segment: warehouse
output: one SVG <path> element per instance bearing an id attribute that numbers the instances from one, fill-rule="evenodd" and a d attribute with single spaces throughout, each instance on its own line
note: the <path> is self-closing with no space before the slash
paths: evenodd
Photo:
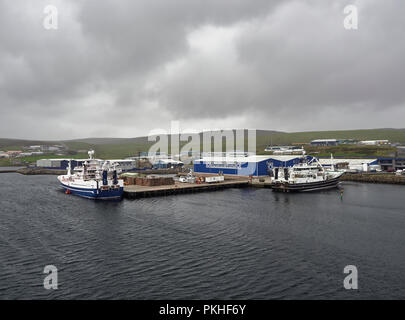
<path id="1" fill-rule="evenodd" d="M 41 159 L 36 161 L 36 166 L 39 167 L 50 169 L 66 169 L 68 166 L 70 160 L 72 168 L 82 165 L 82 163 L 87 160 L 81 160 L 61 159 Z"/>
<path id="2" fill-rule="evenodd" d="M 279 156 L 271 156 L 249 155 L 251 156 L 229 157 L 206 157 L 194 161 L 194 173 L 213 173 L 217 174 L 219 173 L 231 175 L 250 176 L 265 176 L 269 174 L 269 170 L 275 167 L 290 167 L 301 162 L 302 161 L 302 157 L 290 155 L 292 156 L 285 155 Z"/>
<path id="3" fill-rule="evenodd" d="M 380 157 L 379 159 L 378 157 L 378 162 L 381 167 L 383 171 L 389 171 L 391 172 L 399 170 L 404 170 L 405 168 L 405 158 L 384 157 Z"/>
<path id="4" fill-rule="evenodd" d="M 317 140 L 312 140 L 310 143 L 311 146 L 336 146 L 338 143 L 339 142 L 335 139 L 315 139 Z"/>

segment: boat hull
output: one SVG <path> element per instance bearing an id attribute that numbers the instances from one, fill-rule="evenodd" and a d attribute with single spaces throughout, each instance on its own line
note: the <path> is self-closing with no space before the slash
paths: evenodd
<path id="1" fill-rule="evenodd" d="M 273 191 L 278 192 L 308 192 L 328 189 L 335 188 L 339 185 L 339 182 L 340 176 L 335 178 L 326 180 L 325 181 L 321 181 L 309 183 L 298 183 L 294 184 L 286 182 L 282 183 L 275 183 L 272 187 Z"/>
<path id="2" fill-rule="evenodd" d="M 114 200 L 121 199 L 123 194 L 123 187 L 113 188 L 109 188 L 108 190 L 104 190 L 91 188 L 82 188 L 61 183 L 61 185 L 65 192 L 74 195 L 82 197 L 89 199 L 100 200 Z"/>

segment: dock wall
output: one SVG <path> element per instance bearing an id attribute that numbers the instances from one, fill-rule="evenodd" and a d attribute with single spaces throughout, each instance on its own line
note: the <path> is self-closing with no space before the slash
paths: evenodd
<path id="1" fill-rule="evenodd" d="M 161 196 L 199 192 L 214 191 L 229 188 L 233 188 L 244 187 L 249 185 L 249 180 L 244 180 L 242 181 L 228 181 L 220 183 L 205 184 L 189 184 L 185 183 L 173 185 L 169 185 L 157 187 L 151 187 L 129 186 L 124 187 L 124 198 L 133 199 L 148 197 Z"/>
<path id="2" fill-rule="evenodd" d="M 392 173 L 360 173 L 356 174 L 345 174 L 341 177 L 341 181 L 349 181 L 369 183 L 375 183 L 394 184 L 398 184 L 405 185 L 405 175 L 401 175 L 399 176 Z"/>

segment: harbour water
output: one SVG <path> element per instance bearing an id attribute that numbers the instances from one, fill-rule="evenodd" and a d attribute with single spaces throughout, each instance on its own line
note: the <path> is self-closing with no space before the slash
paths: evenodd
<path id="1" fill-rule="evenodd" d="M 0 177 L 0 299 L 69 299 L 120 299 L 326 299 L 405 298 L 405 186 L 345 182 L 343 200 L 338 190 L 304 194 L 279 194 L 267 189 L 242 188 L 203 193 L 112 202 L 98 202 L 64 194 L 59 188 L 55 176 L 24 176 L 13 173 L 3 173 Z M 359 290 L 345 290 L 343 285 L 345 265 L 355 265 L 358 270 Z M 45 290 L 43 286 L 45 265 L 55 265 L 58 269 L 58 290 Z"/>

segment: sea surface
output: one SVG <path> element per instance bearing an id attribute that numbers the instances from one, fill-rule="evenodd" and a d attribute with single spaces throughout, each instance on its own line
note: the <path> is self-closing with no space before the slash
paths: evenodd
<path id="1" fill-rule="evenodd" d="M 240 188 L 220 191 L 114 202 L 99 202 L 64 194 L 59 188 L 55 176 L 25 176 L 14 173 L 0 174 L 0 299 L 271 299 L 405 299 L 405 186 L 375 184 L 343 183 L 344 193 L 342 200 L 338 190 L 301 194 L 279 194 L 267 189 Z M 358 271 L 358 290 L 345 290 L 343 268 L 348 265 L 355 265 Z M 58 290 L 46 290 L 43 286 L 46 265 L 55 265 L 58 271 Z"/>

